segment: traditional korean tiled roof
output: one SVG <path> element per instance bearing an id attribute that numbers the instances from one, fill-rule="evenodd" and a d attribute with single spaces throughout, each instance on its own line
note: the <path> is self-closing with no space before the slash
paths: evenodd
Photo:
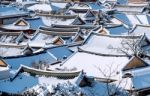
<path id="1" fill-rule="evenodd" d="M 136 35 L 137 36 L 146 34 L 149 38 L 150 34 L 149 33 L 150 29 L 150 26 L 148 25 L 142 25 L 138 24 L 134 26 L 130 33 L 132 35 Z"/>
<path id="2" fill-rule="evenodd" d="M 30 25 L 30 29 L 35 30 L 39 28 L 41 26 L 45 26 L 45 25 L 40 17 L 37 17 L 33 18 L 25 18 L 25 22 L 26 20 Z"/>
<path id="3" fill-rule="evenodd" d="M 133 26 L 129 19 L 128 19 L 127 15 L 123 13 L 118 13 L 120 14 L 114 14 L 115 19 L 116 18 L 125 24 L 129 26 Z"/>
<path id="4" fill-rule="evenodd" d="M 117 4 L 123 4 L 123 5 L 128 3 L 128 0 L 117 0 Z"/>
<path id="5" fill-rule="evenodd" d="M 51 56 L 51 54 L 43 52 L 44 53 L 35 54 L 27 56 L 26 55 L 20 56 L 8 57 L 7 59 L 7 57 L 4 59 L 6 63 L 10 66 L 11 66 L 12 69 L 18 69 L 19 68 L 21 64 L 31 67 L 33 67 L 35 63 L 36 64 L 42 63 L 45 64 L 51 64 L 57 62 L 57 60 Z"/>
<path id="6" fill-rule="evenodd" d="M 96 54 L 101 54 L 109 56 L 109 55 L 120 56 L 125 56 L 132 55 L 133 53 L 130 46 L 128 46 L 129 41 L 131 44 L 135 42 L 132 41 L 136 41 L 140 38 L 136 36 L 117 36 L 107 35 L 103 35 L 96 33 L 92 33 L 85 41 L 83 46 L 79 47 L 83 50 L 88 52 L 92 52 Z"/>
<path id="7" fill-rule="evenodd" d="M 128 30 L 125 26 L 121 25 L 116 25 L 118 26 L 113 26 L 105 27 L 109 32 L 109 34 L 113 35 L 117 35 L 128 34 L 129 28 Z"/>
<path id="8" fill-rule="evenodd" d="M 28 12 L 23 11 L 18 9 L 18 8 L 11 6 L 6 6 L 0 5 L 0 14 L 1 12 L 0 17 L 1 19 L 4 18 L 16 17 L 27 16 L 28 14 Z"/>
<path id="9" fill-rule="evenodd" d="M 47 49 L 47 51 L 53 54 L 58 60 L 62 60 L 67 58 L 73 54 L 73 51 L 72 51 L 65 46 L 58 46 L 60 47 L 56 47 Z"/>
<path id="10" fill-rule="evenodd" d="M 103 5 L 96 3 L 86 3 L 89 5 L 90 9 L 96 11 L 101 10 L 105 8 Z"/>
<path id="11" fill-rule="evenodd" d="M 116 5 L 115 4 L 114 9 L 117 9 L 117 11 L 127 13 L 133 13 L 131 14 L 136 13 L 142 13 L 143 12 L 145 7 L 144 6 L 140 6 L 128 5 Z"/>
<path id="12" fill-rule="evenodd" d="M 33 18 L 21 18 L 16 21 L 12 24 L 4 25 L 1 26 L 2 29 L 9 30 L 30 30 L 28 29 L 35 30 L 37 29 L 41 26 L 45 26 L 45 25 L 40 17 L 37 17 Z"/>
<path id="13" fill-rule="evenodd" d="M 114 72 L 115 73 L 112 73 L 109 79 L 111 79 L 118 80 L 121 75 L 120 73 L 122 68 L 123 68 L 128 61 L 128 58 L 126 57 L 107 57 L 99 55 L 92 54 L 88 53 L 81 52 L 77 52 L 69 58 L 62 64 L 61 68 L 67 67 L 69 69 L 73 68 L 77 68 L 77 70 L 82 70 L 87 73 L 86 74 L 86 75 L 96 77 L 103 78 L 107 78 L 108 74 L 110 75 L 110 70 Z M 117 61 L 119 60 L 120 62 Z M 118 71 L 118 75 L 117 73 Z M 109 69 L 110 68 L 112 69 Z"/>

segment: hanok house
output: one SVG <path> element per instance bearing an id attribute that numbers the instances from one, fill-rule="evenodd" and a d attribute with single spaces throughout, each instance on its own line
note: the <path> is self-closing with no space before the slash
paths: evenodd
<path id="1" fill-rule="evenodd" d="M 21 18 L 16 21 L 12 24 L 4 25 L 1 26 L 1 28 L 3 31 L 14 32 L 18 32 L 23 31 L 24 33 L 33 34 L 36 30 L 37 29 L 41 26 L 44 26 L 44 23 L 43 23 L 41 18 L 37 17 L 33 18 Z"/>
<path id="2" fill-rule="evenodd" d="M 26 17 L 30 14 L 28 12 L 21 10 L 15 7 L 11 6 L 0 5 L 0 14 L 1 12 L 0 17 L 0 25 L 6 24 L 10 24 L 17 20 L 18 19 L 24 17 Z"/>
<path id="3" fill-rule="evenodd" d="M 3 79 L 5 79 L 9 77 L 9 68 L 5 61 L 1 59 L 0 62 L 0 80 Z"/>
<path id="4" fill-rule="evenodd" d="M 128 91 L 133 92 L 137 94 L 137 96 L 148 96 L 146 95 L 150 94 L 150 82 L 149 78 L 150 74 L 149 59 L 145 58 L 141 58 L 139 57 L 133 56 L 128 63 L 124 66 L 123 71 L 123 78 L 130 78 L 130 82 L 132 83 L 131 86 L 132 84 L 131 88 L 132 86 L 131 90 Z"/>
<path id="5" fill-rule="evenodd" d="M 133 91 L 137 94 L 139 95 L 137 96 L 148 96 L 150 93 L 150 79 L 149 78 L 150 74 L 149 71 L 150 73 L 150 68 L 148 67 L 146 68 L 144 68 L 140 70 L 133 71 L 131 81 L 132 79 Z"/>
<path id="6" fill-rule="evenodd" d="M 131 29 L 130 35 L 140 36 L 145 34 L 149 34 L 150 28 L 150 26 L 148 25 L 143 25 L 137 24 L 137 26 L 136 24 L 132 30 Z"/>

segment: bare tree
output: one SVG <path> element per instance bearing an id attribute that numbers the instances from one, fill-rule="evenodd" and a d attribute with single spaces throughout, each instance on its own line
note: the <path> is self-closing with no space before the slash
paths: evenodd
<path id="1" fill-rule="evenodd" d="M 127 83 L 123 86 L 120 86 L 123 81 L 123 79 L 122 79 L 118 81 L 118 85 L 112 83 L 112 82 L 116 82 L 116 80 L 113 80 L 112 77 L 114 77 L 120 74 L 117 69 L 119 68 L 119 64 L 118 66 L 115 67 L 117 68 L 112 69 L 112 66 L 114 66 L 113 62 L 112 64 L 109 65 L 111 66 L 106 66 L 108 67 L 102 70 L 103 69 L 99 66 L 95 66 L 103 76 L 106 81 L 103 83 L 106 83 L 106 87 L 107 89 L 105 93 L 107 93 L 108 96 L 117 96 L 115 95 L 122 96 L 129 96 L 128 92 L 125 90 L 123 89 L 127 86 L 125 85 L 129 82 L 125 82 Z M 102 67 L 104 67 L 103 65 Z"/>

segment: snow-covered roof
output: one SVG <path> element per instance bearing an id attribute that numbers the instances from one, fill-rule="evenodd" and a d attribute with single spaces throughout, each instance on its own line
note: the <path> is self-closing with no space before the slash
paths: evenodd
<path id="1" fill-rule="evenodd" d="M 123 25 L 118 25 L 116 26 L 111 26 L 105 27 L 109 32 L 109 34 L 114 35 L 121 35 L 126 33 L 127 35 L 129 30 Z"/>
<path id="2" fill-rule="evenodd" d="M 117 4 L 121 4 L 124 5 L 128 3 L 128 0 L 117 0 Z"/>
<path id="3" fill-rule="evenodd" d="M 150 88 L 150 78 L 149 80 L 150 72 L 150 67 L 145 67 L 147 68 L 138 69 L 140 70 L 136 70 L 129 72 L 132 74 L 132 78 L 131 78 L 133 85 L 134 90 L 143 90 L 149 88 Z"/>
<path id="4" fill-rule="evenodd" d="M 141 23 L 141 24 L 146 25 L 150 25 L 150 17 L 148 15 L 142 14 L 143 15 L 137 14 L 139 15 L 135 15 Z"/>
<path id="5" fill-rule="evenodd" d="M 78 52 L 73 55 L 67 60 L 63 63 L 61 67 L 64 68 L 62 67 L 66 68 L 65 67 L 69 69 L 73 68 L 77 68 L 79 70 L 83 70 L 88 76 L 92 76 L 102 78 L 108 78 L 109 75 L 111 75 L 109 79 L 113 79 L 118 80 L 120 75 L 121 75 L 121 70 L 125 64 L 129 61 L 127 57 L 113 57 L 101 56 L 93 54 L 86 53 L 80 52 Z"/>
<path id="6" fill-rule="evenodd" d="M 14 24 L 3 25 L 0 27 L 6 30 L 26 30 L 30 29 L 30 25 L 27 21 L 22 18 L 20 18 L 13 23 Z"/>
<path id="7" fill-rule="evenodd" d="M 81 29 L 77 28 L 59 28 L 49 27 L 45 27 L 43 26 L 39 28 L 39 29 L 47 31 L 60 32 L 77 32 Z"/>
<path id="8" fill-rule="evenodd" d="M 132 13 L 142 13 L 144 9 L 144 6 L 140 6 L 136 5 L 138 6 L 130 5 L 116 5 L 115 4 L 114 9 L 116 9 L 120 12 L 130 13 L 134 14 Z"/>
<path id="9" fill-rule="evenodd" d="M 54 3 L 46 4 L 42 3 L 44 4 L 36 4 L 27 8 L 28 9 L 34 11 L 38 11 L 36 10 L 46 12 L 57 11 L 61 9 L 61 8 L 65 8 L 67 3 Z"/>
<path id="10" fill-rule="evenodd" d="M 72 51 L 66 47 L 64 46 L 58 46 L 60 47 L 56 47 L 48 49 L 47 51 L 53 54 L 58 60 L 62 60 L 67 58 L 74 53 L 72 52 L 74 51 Z"/>
<path id="11" fill-rule="evenodd" d="M 134 53 L 131 50 L 131 49 L 128 44 L 131 43 L 131 45 L 133 45 L 132 43 L 136 42 L 137 38 L 138 39 L 137 37 L 123 36 L 115 36 L 105 35 L 101 35 L 96 33 L 92 33 L 86 41 L 84 45 L 80 47 L 82 50 L 96 53 L 108 55 L 123 55 L 130 54 L 130 55 Z"/>
<path id="12" fill-rule="evenodd" d="M 33 11 L 40 10 L 38 11 L 51 12 L 52 10 L 52 9 L 50 5 L 51 4 L 36 4 L 27 8 L 28 9 Z"/>
<path id="13" fill-rule="evenodd" d="M 21 18 L 16 21 L 12 24 L 4 25 L 0 27 L 7 30 L 26 30 L 30 29 L 35 30 L 39 28 L 41 26 L 45 26 L 45 25 L 40 17 L 36 17 L 32 18 Z"/>
<path id="14" fill-rule="evenodd" d="M 105 8 L 101 3 L 101 5 L 97 3 L 93 2 L 94 3 L 87 3 L 91 10 L 97 11 L 101 10 Z"/>
<path id="15" fill-rule="evenodd" d="M 16 57 L 12 57 L 4 58 L 5 62 L 9 65 L 10 65 L 12 69 L 18 69 L 22 63 L 23 66 L 24 65 L 31 67 L 35 66 L 33 65 L 35 64 L 39 64 L 41 61 L 41 63 L 50 64 L 57 62 L 58 61 L 54 58 L 53 57 L 52 55 L 47 52 L 45 53 L 46 52 L 42 53 L 36 54 L 29 56 L 21 56 L 17 57 L 16 55 Z"/>
<path id="16" fill-rule="evenodd" d="M 71 7 L 69 8 L 73 10 L 79 10 L 77 9 L 81 10 L 79 9 L 83 10 L 87 10 L 91 8 L 88 6 L 89 5 L 84 3 L 78 4 L 77 3 L 75 4 Z"/>
<path id="17" fill-rule="evenodd" d="M 66 7 L 68 3 L 62 2 L 51 2 L 52 5 L 62 9 Z"/>
<path id="18" fill-rule="evenodd" d="M 15 26 L 12 24 L 8 24 L 10 25 L 5 25 L 1 26 L 3 29 L 8 30 L 27 30 L 31 27 L 27 26 Z"/>
<path id="19" fill-rule="evenodd" d="M 1 80 L 0 83 L 1 88 L 0 89 L 1 91 L 11 93 L 21 93 L 29 88 L 30 88 L 38 84 L 39 81 L 37 77 L 30 76 L 29 74 L 23 73 L 21 74 L 19 74 L 19 75 L 15 80 L 11 81 L 9 80 L 5 81 Z"/>
<path id="20" fill-rule="evenodd" d="M 0 18 L 6 18 L 20 16 L 25 16 L 29 13 L 18 9 L 17 8 L 12 6 L 8 6 L 0 5 L 0 11 L 1 15 L 0 13 Z"/>
<path id="21" fill-rule="evenodd" d="M 83 21 L 85 20 L 82 20 L 79 16 L 75 17 L 77 18 L 69 19 L 55 18 L 42 16 L 43 23 L 47 26 L 51 26 L 53 24 L 66 25 L 82 25 L 87 24 Z"/>
<path id="22" fill-rule="evenodd" d="M 29 42 L 29 45 L 33 47 L 50 47 L 60 45 L 68 44 L 72 43 L 72 37 L 76 35 L 78 32 L 70 32 L 70 30 L 75 30 L 78 28 L 73 29 L 69 28 L 70 29 L 58 28 L 54 28 L 54 29 L 52 28 L 53 31 L 40 30 Z M 56 31 L 58 30 L 60 29 L 60 31 Z M 66 30 L 65 32 L 62 30 Z"/>
<path id="23" fill-rule="evenodd" d="M 21 2 L 17 2 L 19 3 L 24 7 L 36 4 L 39 2 L 32 0 L 33 1 L 28 0 L 30 1 Z"/>
<path id="24" fill-rule="evenodd" d="M 112 15 L 117 19 L 121 21 L 123 23 L 129 26 L 130 27 L 137 25 L 135 24 L 149 25 L 150 25 L 150 16 L 149 15 L 141 14 L 130 14 L 121 13 L 117 14 Z"/>
<path id="25" fill-rule="evenodd" d="M 132 24 L 132 25 L 141 24 L 141 23 L 138 18 L 134 15 L 132 15 L 128 14 L 127 16 L 129 20 Z"/>
<path id="26" fill-rule="evenodd" d="M 40 32 L 36 34 L 30 41 L 30 45 L 34 45 L 35 42 L 35 46 L 37 44 L 42 47 L 44 47 L 46 43 L 52 43 L 52 42 L 55 37 L 51 35 L 49 35 L 42 33 L 40 33 Z"/>
<path id="27" fill-rule="evenodd" d="M 83 13 L 84 12 L 80 13 L 75 13 L 78 14 L 81 19 L 86 20 L 93 20 L 94 21 L 96 17 L 95 18 L 95 14 L 90 10 L 87 10 L 87 12 Z"/>
<path id="28" fill-rule="evenodd" d="M 122 13 L 118 13 L 120 14 L 114 14 L 114 17 L 119 20 L 125 24 L 129 26 L 132 26 L 132 24 L 126 14 Z"/>
<path id="29" fill-rule="evenodd" d="M 45 25 L 40 17 L 37 17 L 33 18 L 24 18 L 26 22 L 27 21 L 30 25 L 30 29 L 36 30 L 37 29 L 41 26 L 45 26 Z"/>
<path id="30" fill-rule="evenodd" d="M 58 24 L 65 25 L 69 25 L 75 20 L 73 19 L 68 19 L 64 20 L 59 18 L 55 18 L 42 16 L 41 18 L 42 18 L 43 23 L 47 26 L 51 26 L 53 24 Z"/>
<path id="31" fill-rule="evenodd" d="M 149 31 L 150 33 L 150 26 L 148 25 L 141 25 L 137 24 L 139 25 L 135 25 L 133 29 L 130 34 L 133 35 L 137 35 L 135 36 L 139 35 L 137 36 L 141 35 L 143 35 L 146 34 L 149 38 L 150 34 Z"/>
<path id="32" fill-rule="evenodd" d="M 90 87 L 82 87 L 82 88 L 77 85 L 76 86 L 75 80 L 76 82 L 77 78 L 67 80 L 61 79 L 50 77 L 46 77 L 32 76 L 28 73 L 20 73 L 13 81 L 7 80 L 1 80 L 0 83 L 0 91 L 9 93 L 14 95 L 23 93 L 24 92 L 28 94 L 28 92 L 35 92 L 36 90 L 36 95 L 42 95 L 42 96 L 46 94 L 54 92 L 55 88 L 58 88 L 57 92 L 53 94 L 58 96 L 62 95 L 61 92 L 65 92 L 68 94 L 66 95 L 72 96 L 76 93 L 77 95 L 81 92 L 86 95 L 90 95 L 98 96 L 102 95 L 104 96 L 108 96 L 108 90 L 107 88 L 109 87 L 111 91 L 111 95 L 112 94 L 117 91 L 114 89 L 118 88 L 117 87 L 110 84 L 110 85 L 105 84 L 107 83 L 98 82 L 94 81 L 93 83 L 95 83 Z M 59 87 L 59 88 L 57 87 L 58 85 Z M 92 89 L 92 94 L 91 92 Z M 116 90 L 118 91 L 120 90 Z M 121 94 L 120 92 L 119 94 Z"/>
<path id="33" fill-rule="evenodd" d="M 0 47 L 0 55 L 3 57 L 12 56 L 21 55 L 22 53 L 21 54 L 22 50 L 23 49 L 12 47 Z"/>
<path id="34" fill-rule="evenodd" d="M 0 42 L 3 43 L 14 43 L 16 39 L 18 36 L 18 35 L 4 34 L 6 33 L 0 35 Z"/>
<path id="35" fill-rule="evenodd" d="M 87 29 L 93 29 L 97 27 L 98 26 L 92 25 L 70 25 L 58 24 L 53 24 L 52 27 L 59 28 L 74 28 Z"/>

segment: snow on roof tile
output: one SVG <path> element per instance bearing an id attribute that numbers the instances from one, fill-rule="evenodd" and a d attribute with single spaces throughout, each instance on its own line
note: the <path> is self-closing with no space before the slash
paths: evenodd
<path id="1" fill-rule="evenodd" d="M 6 81 L 0 81 L 0 87 L 1 85 L 0 90 L 5 92 L 17 94 L 17 93 L 21 93 L 27 89 L 25 88 L 30 88 L 38 84 L 38 78 L 36 77 L 31 76 L 24 73 L 21 74 L 14 80 L 12 82 L 8 80 Z"/>
<path id="2" fill-rule="evenodd" d="M 118 13 L 120 14 L 114 14 L 114 17 L 121 21 L 125 24 L 129 26 L 132 26 L 132 24 L 129 20 L 126 14 L 122 13 Z"/>
<path id="3" fill-rule="evenodd" d="M 40 17 L 36 17 L 34 18 L 25 18 L 25 19 L 30 25 L 30 29 L 36 30 L 37 29 L 41 26 L 45 26 L 45 25 Z"/>
<path id="4" fill-rule="evenodd" d="M 144 6 L 140 6 L 136 5 L 138 6 L 128 5 L 116 5 L 115 4 L 114 9 L 116 9 L 120 12 L 133 13 L 142 13 L 144 9 Z"/>
<path id="5" fill-rule="evenodd" d="M 139 38 L 138 37 L 122 36 L 118 36 L 102 35 L 95 33 L 94 33 L 90 35 L 87 40 L 86 40 L 84 45 L 80 47 L 82 50 L 92 52 L 99 54 L 112 55 L 128 55 L 124 52 L 126 52 L 131 55 L 132 53 L 133 55 L 133 53 L 130 48 L 127 44 L 126 48 L 127 47 L 129 48 L 127 51 L 125 47 L 125 50 L 123 46 L 130 42 L 131 43 L 135 43 L 130 41 L 135 41 Z"/>
<path id="6" fill-rule="evenodd" d="M 130 34 L 133 35 L 137 35 L 135 36 L 139 35 L 137 36 L 142 35 L 146 34 L 149 38 L 150 34 L 149 31 L 150 33 L 150 26 L 148 25 L 142 25 L 138 24 L 136 25 L 135 25 Z"/>
<path id="7" fill-rule="evenodd" d="M 16 57 L 12 57 L 6 58 L 4 59 L 8 65 L 9 65 L 13 68 L 11 69 L 18 69 L 19 68 L 21 64 L 31 67 L 33 67 L 33 63 L 45 62 L 47 64 L 51 64 L 56 62 L 56 61 L 52 56 L 47 53 L 39 53 L 41 54 L 37 54 L 30 56 Z"/>
<path id="8" fill-rule="evenodd" d="M 48 51 L 54 55 L 54 56 L 60 60 L 63 60 L 64 58 L 68 58 L 69 56 L 73 54 L 73 52 L 66 47 L 64 46 L 60 47 L 57 47 L 48 49 L 47 51 Z"/>
<path id="9" fill-rule="evenodd" d="M 123 4 L 123 5 L 128 3 L 128 0 L 117 0 L 118 5 L 119 4 Z"/>
<path id="10" fill-rule="evenodd" d="M 129 30 L 124 26 L 122 25 L 117 26 L 107 27 L 105 28 L 110 31 L 108 32 L 113 35 L 113 34 L 118 35 L 120 35 L 124 33 L 128 33 Z"/>
<path id="11" fill-rule="evenodd" d="M 16 8 L 17 7 L 9 6 L 0 6 L 0 11 L 1 15 L 0 13 L 0 18 L 4 18 L 8 16 L 14 16 L 17 15 L 15 16 L 20 15 L 25 15 L 29 12 L 22 11 Z"/>
<path id="12" fill-rule="evenodd" d="M 65 67 L 69 69 L 73 68 L 77 68 L 79 70 L 84 70 L 82 71 L 86 72 L 87 76 L 92 76 L 102 78 L 108 78 L 107 76 L 111 74 L 110 70 L 113 71 L 115 70 L 116 71 L 112 73 L 110 77 L 110 79 L 114 79 L 117 80 L 119 79 L 119 75 L 121 75 L 121 73 L 120 73 L 123 66 L 128 62 L 128 58 L 126 57 L 110 57 L 102 56 L 86 53 L 80 52 L 75 53 L 71 58 L 70 58 L 63 63 L 62 67 Z M 85 59 L 86 57 L 86 61 Z"/>
<path id="13" fill-rule="evenodd" d="M 88 3 L 88 4 L 92 11 L 93 10 L 100 10 L 105 8 L 105 7 L 96 3 Z"/>

